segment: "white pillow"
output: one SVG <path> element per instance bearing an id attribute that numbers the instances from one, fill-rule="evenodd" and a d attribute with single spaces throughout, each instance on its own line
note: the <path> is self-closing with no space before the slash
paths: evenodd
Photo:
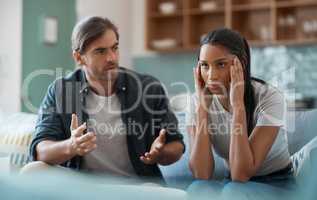
<path id="1" fill-rule="evenodd" d="M 302 148 L 301 150 L 297 152 L 291 157 L 293 162 L 294 172 L 296 179 L 299 183 L 305 183 L 310 177 L 310 176 L 316 172 L 316 168 L 314 168 L 312 160 L 313 156 L 317 157 L 317 155 L 312 155 L 317 153 L 317 135 L 316 137 L 303 147 Z"/>
<path id="2" fill-rule="evenodd" d="M 19 113 L 12 114 L 7 114 L 3 119 L 0 124 L 0 154 L 7 154 L 9 157 L 10 171 L 14 171 L 18 170 L 22 167 L 29 162 L 29 158 L 28 154 L 29 148 L 32 138 L 35 127 L 37 116 L 33 114 Z M 7 156 L 6 158 L 3 156 L 2 162 L 7 162 Z"/>

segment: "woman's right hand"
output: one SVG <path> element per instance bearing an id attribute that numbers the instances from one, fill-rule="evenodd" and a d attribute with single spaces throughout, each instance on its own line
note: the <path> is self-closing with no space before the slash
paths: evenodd
<path id="1" fill-rule="evenodd" d="M 193 71 L 195 83 L 195 87 L 196 93 L 198 96 L 198 101 L 199 99 L 198 106 L 199 110 L 203 109 L 206 113 L 208 111 L 209 107 L 212 102 L 212 98 L 213 96 L 212 94 L 205 85 L 205 82 L 202 77 L 201 72 L 199 65 L 197 65 L 194 69 Z"/>

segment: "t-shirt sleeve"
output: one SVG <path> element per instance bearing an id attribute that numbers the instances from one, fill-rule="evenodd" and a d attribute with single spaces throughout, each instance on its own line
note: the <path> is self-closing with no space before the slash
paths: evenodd
<path id="1" fill-rule="evenodd" d="M 258 100 L 258 104 L 255 111 L 256 113 L 256 125 L 254 126 L 277 126 L 281 127 L 284 126 L 285 122 L 286 102 L 284 96 L 281 92 L 274 88 L 271 88 L 269 92 L 268 91 L 265 95 L 261 95 Z"/>

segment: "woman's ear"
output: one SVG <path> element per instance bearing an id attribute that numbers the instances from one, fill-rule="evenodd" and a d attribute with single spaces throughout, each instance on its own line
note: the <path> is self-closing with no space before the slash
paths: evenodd
<path id="1" fill-rule="evenodd" d="M 73 58 L 78 65 L 81 66 L 85 64 L 82 56 L 78 51 L 73 51 L 72 56 L 73 54 Z"/>

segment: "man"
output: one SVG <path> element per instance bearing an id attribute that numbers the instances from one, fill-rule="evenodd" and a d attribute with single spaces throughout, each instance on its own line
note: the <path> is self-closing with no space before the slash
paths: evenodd
<path id="1" fill-rule="evenodd" d="M 163 178 L 157 165 L 168 165 L 177 161 L 184 151 L 184 145 L 182 137 L 177 128 L 177 119 L 169 107 L 168 100 L 162 86 L 155 78 L 123 68 L 118 66 L 119 54 L 119 36 L 116 26 L 107 19 L 96 17 L 90 17 L 78 23 L 73 30 L 72 41 L 73 59 L 82 67 L 66 77 L 57 80 L 51 84 L 41 106 L 35 133 L 30 149 L 32 161 L 41 161 L 39 165 L 58 165 L 87 172 L 115 175 L 126 177 L 134 177 Z"/>

